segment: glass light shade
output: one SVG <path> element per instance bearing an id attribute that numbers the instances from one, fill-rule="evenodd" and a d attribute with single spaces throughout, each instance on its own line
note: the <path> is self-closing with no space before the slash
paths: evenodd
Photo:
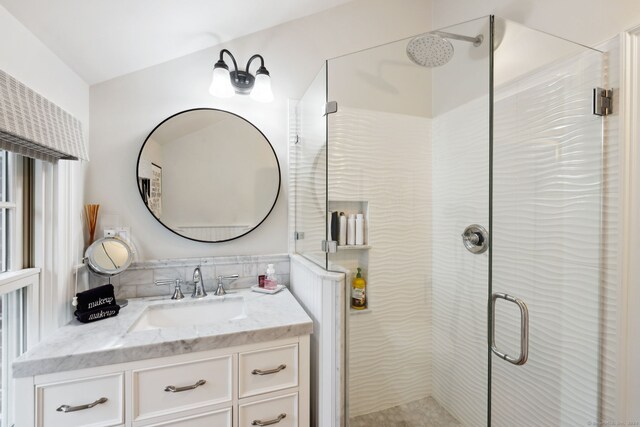
<path id="1" fill-rule="evenodd" d="M 270 75 L 262 73 L 256 75 L 255 80 L 254 86 L 251 92 L 250 96 L 255 100 L 261 102 L 271 102 L 274 98 L 273 93 L 271 88 L 271 84 Z"/>
<path id="2" fill-rule="evenodd" d="M 231 83 L 229 70 L 221 67 L 216 67 L 213 71 L 212 82 L 209 91 L 213 96 L 224 98 L 228 98 L 234 96 L 235 92 L 233 88 Z"/>

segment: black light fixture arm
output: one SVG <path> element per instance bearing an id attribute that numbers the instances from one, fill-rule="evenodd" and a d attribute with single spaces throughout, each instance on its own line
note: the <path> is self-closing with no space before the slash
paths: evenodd
<path id="1" fill-rule="evenodd" d="M 265 69 L 264 64 L 264 59 L 261 55 L 257 54 L 253 54 L 255 55 L 251 56 L 247 63 L 246 70 L 248 72 L 249 72 L 249 68 L 251 64 L 255 59 L 259 58 L 260 60 L 260 65 L 259 70 Z"/>
<path id="2" fill-rule="evenodd" d="M 239 71 L 236 60 L 232 53 L 228 50 L 223 48 L 220 52 L 220 56 L 219 60 L 217 64 L 225 64 L 224 61 L 223 57 L 224 53 L 228 54 L 233 62 L 234 70 L 237 73 Z"/>

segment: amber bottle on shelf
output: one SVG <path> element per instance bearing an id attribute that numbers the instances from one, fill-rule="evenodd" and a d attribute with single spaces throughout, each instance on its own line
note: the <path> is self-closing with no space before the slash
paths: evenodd
<path id="1" fill-rule="evenodd" d="M 361 268 L 357 267 L 357 276 L 352 280 L 351 297 L 351 308 L 358 310 L 363 310 L 367 308 L 366 292 L 366 282 L 361 273 Z"/>

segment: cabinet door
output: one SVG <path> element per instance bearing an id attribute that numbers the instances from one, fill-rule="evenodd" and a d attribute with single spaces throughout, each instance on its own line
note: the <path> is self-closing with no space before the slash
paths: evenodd
<path id="1" fill-rule="evenodd" d="M 36 388 L 37 424 L 40 427 L 106 427 L 119 425 L 124 423 L 123 403 L 124 399 L 123 373 L 115 374 L 66 382 L 41 385 Z"/>
<path id="2" fill-rule="evenodd" d="M 283 389 L 298 386 L 298 346 L 295 344 L 286 346 L 244 353 L 240 353 L 239 358 L 239 397 L 242 398 Z"/>
<path id="3" fill-rule="evenodd" d="M 279 427 L 298 427 L 298 396 L 296 392 L 295 394 L 287 395 L 275 398 L 263 400 L 239 406 L 239 427 L 248 427 L 264 425 L 273 425 Z"/>
<path id="4" fill-rule="evenodd" d="M 171 365 L 136 371 L 133 372 L 134 397 L 133 408 L 135 422 L 157 416 L 200 407 L 228 402 L 232 401 L 232 359 L 230 355 L 200 361 Z"/>

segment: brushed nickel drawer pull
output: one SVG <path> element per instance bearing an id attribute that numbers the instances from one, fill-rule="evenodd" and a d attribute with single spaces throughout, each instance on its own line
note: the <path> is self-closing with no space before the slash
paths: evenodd
<path id="1" fill-rule="evenodd" d="M 165 387 L 164 391 L 174 393 L 186 391 L 195 389 L 202 385 L 206 384 L 206 380 L 201 379 L 194 384 L 189 386 L 178 387 L 171 385 Z"/>
<path id="2" fill-rule="evenodd" d="M 277 373 L 287 368 L 285 364 L 281 364 L 276 368 L 268 370 L 266 370 L 254 369 L 251 373 L 254 375 L 268 375 Z"/>
<path id="3" fill-rule="evenodd" d="M 281 413 L 277 418 L 270 420 L 267 421 L 255 420 L 252 421 L 251 425 L 258 426 L 267 426 L 279 423 L 281 421 L 285 418 L 286 418 L 286 413 Z"/>
<path id="4" fill-rule="evenodd" d="M 109 400 L 105 397 L 103 397 L 90 404 L 80 405 L 78 406 L 62 405 L 56 409 L 56 411 L 66 413 L 72 412 L 89 409 L 95 407 L 96 405 L 105 403 Z"/>

